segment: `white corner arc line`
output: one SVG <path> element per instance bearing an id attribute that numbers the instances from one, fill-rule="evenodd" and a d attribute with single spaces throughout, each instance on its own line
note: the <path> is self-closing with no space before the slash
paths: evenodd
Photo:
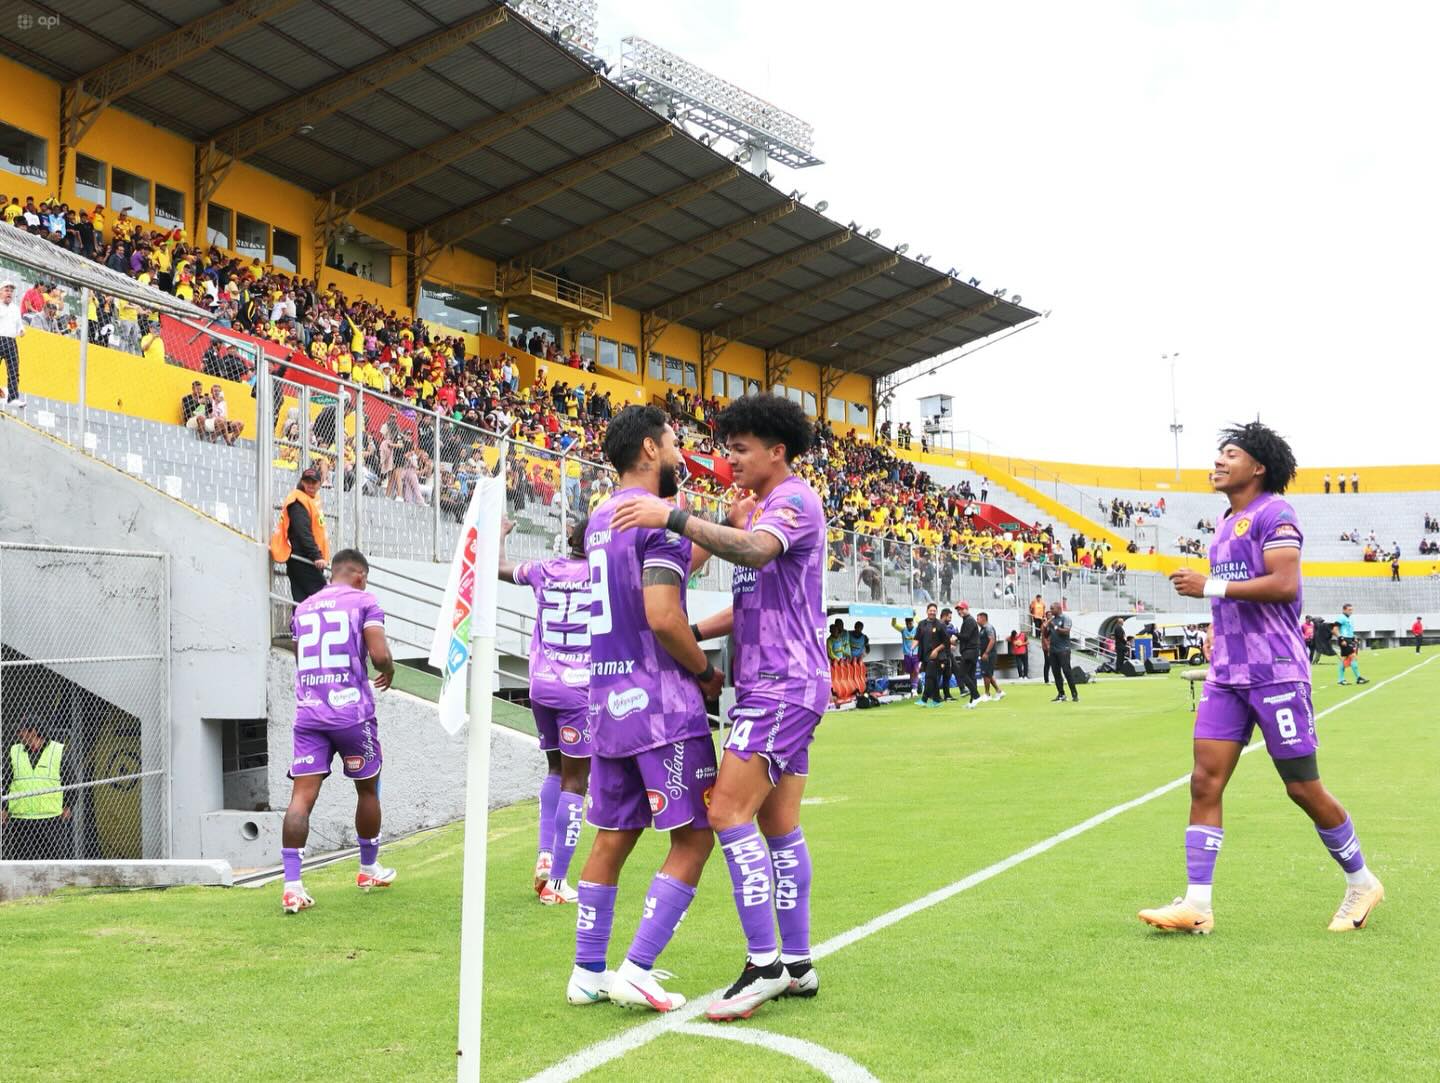
<path id="1" fill-rule="evenodd" d="M 982 883 L 1062 843 L 1189 783 L 1189 773 L 1137 797 L 1104 811 L 981 870 L 827 940 L 814 948 L 811 957 L 818 960 Z M 686 1025 L 703 1012 L 710 1002 L 725 992 L 723 987 L 686 1003 L 682 1008 L 658 1016 L 579 1051 L 530 1078 L 526 1083 L 567 1083 L 669 1032 L 691 1033 L 703 1028 Z M 1369 687 L 1315 715 L 1317 721 L 1410 674 L 1440 657 L 1439 653 Z M 1264 747 L 1263 742 L 1254 742 L 1242 750 L 1242 756 Z"/>
<path id="2" fill-rule="evenodd" d="M 687 1023 L 673 1028 L 674 1032 L 700 1037 L 736 1041 L 756 1046 L 797 1059 L 838 1083 L 879 1083 L 876 1077 L 861 1065 L 840 1053 L 806 1040 L 750 1027 L 740 1027 L 723 1024 L 706 1025 Z"/>

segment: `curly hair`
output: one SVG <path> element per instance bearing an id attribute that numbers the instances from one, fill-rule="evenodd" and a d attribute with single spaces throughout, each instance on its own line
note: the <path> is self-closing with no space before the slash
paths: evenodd
<path id="1" fill-rule="evenodd" d="M 1232 444 L 1242 449 L 1265 468 L 1262 484 L 1265 491 L 1276 494 L 1283 494 L 1296 475 L 1297 465 L 1292 449 L 1282 436 L 1257 420 L 1243 424 L 1233 424 L 1219 433 L 1219 449 Z"/>
<path id="2" fill-rule="evenodd" d="M 770 446 L 784 444 L 786 463 L 792 463 L 795 458 L 806 453 L 814 444 L 814 428 L 801 406 L 792 400 L 769 392 L 737 398 L 716 416 L 714 426 L 717 442 L 722 444 L 732 436 L 751 435 Z"/>

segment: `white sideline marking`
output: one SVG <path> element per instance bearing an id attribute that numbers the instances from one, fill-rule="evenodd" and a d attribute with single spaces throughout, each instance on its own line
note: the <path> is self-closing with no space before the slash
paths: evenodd
<path id="1" fill-rule="evenodd" d="M 694 1036 L 737 1041 L 787 1055 L 803 1062 L 838 1083 L 878 1083 L 877 1079 L 860 1064 L 841 1054 L 809 1041 L 753 1028 L 745 1028 L 721 1025 L 703 1025 L 686 1023 L 673 1028 L 676 1032 Z"/>
<path id="2" fill-rule="evenodd" d="M 812 959 L 818 960 L 947 900 L 1116 817 L 1189 783 L 1189 773 L 1129 801 L 1119 804 L 981 870 L 827 940 L 812 950 Z M 686 1025 L 726 991 L 723 987 L 687 1002 L 683 1008 L 659 1016 L 579 1051 L 527 1080 L 526 1083 L 568 1083 L 668 1032 L 695 1033 L 709 1028 Z M 1317 721 L 1406 676 L 1440 657 L 1439 653 L 1371 686 L 1317 714 Z M 1263 741 L 1256 741 L 1242 750 L 1242 756 L 1264 747 Z"/>

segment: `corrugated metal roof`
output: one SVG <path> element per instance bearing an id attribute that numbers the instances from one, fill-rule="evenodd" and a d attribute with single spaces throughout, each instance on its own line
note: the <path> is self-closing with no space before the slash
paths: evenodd
<path id="1" fill-rule="evenodd" d="M 511 11 L 505 23 L 335 112 L 315 116 L 309 133 L 298 132 L 251 155 L 251 164 L 320 193 L 470 126 L 570 85 L 589 72 L 583 61 Z M 197 141 L 287 101 L 303 97 L 354 69 L 484 12 L 475 0 L 304 0 L 135 90 L 115 104 Z M 767 308 L 766 319 L 743 340 L 765 348 L 810 335 L 861 312 L 878 318 L 804 357 L 822 364 L 847 360 L 880 375 L 1033 318 L 1036 314 L 958 282 L 916 304 L 901 304 L 914 291 L 939 281 L 941 273 L 907 259 L 840 292 L 803 304 L 804 293 L 885 257 L 891 249 L 858 236 L 762 281 L 746 283 L 682 321 L 704 331 Z M 376 201 L 365 212 L 411 231 L 656 127 L 656 113 L 604 80 L 599 88 Z M 678 130 L 670 139 L 562 189 L 463 240 L 464 246 L 498 261 L 509 260 L 712 173 L 726 164 L 724 157 Z M 0 52 L 65 83 L 223 6 L 215 0 L 69 0 L 60 25 L 41 34 L 0 25 Z M 784 201 L 783 194 L 744 172 L 717 189 L 647 218 L 562 261 L 564 275 L 589 284 L 749 219 Z M 647 310 L 835 233 L 843 226 L 802 207 L 744 236 L 682 260 L 615 296 L 620 304 Z M 994 301 L 983 314 L 967 310 Z M 862 365 L 857 355 L 879 355 Z"/>

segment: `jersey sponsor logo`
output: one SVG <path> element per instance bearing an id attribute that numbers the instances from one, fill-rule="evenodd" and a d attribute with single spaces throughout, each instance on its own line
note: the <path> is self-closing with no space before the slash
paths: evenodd
<path id="1" fill-rule="evenodd" d="M 591 676 L 606 676 L 629 675 L 633 670 L 635 663 L 633 659 L 626 659 L 616 661 L 592 662 L 590 669 Z"/>
<path id="2" fill-rule="evenodd" d="M 358 688 L 335 689 L 329 692 L 327 697 L 329 704 L 332 708 L 342 708 L 359 702 L 362 694 Z"/>
<path id="3" fill-rule="evenodd" d="M 732 717 L 737 718 L 758 718 L 764 716 L 767 712 L 767 708 L 742 708 L 736 707 L 730 712 Z"/>
<path id="4" fill-rule="evenodd" d="M 1294 691 L 1283 694 L 1263 697 L 1263 703 L 1267 705 L 1271 705 L 1293 701 L 1297 695 Z"/>
<path id="5" fill-rule="evenodd" d="M 312 755 L 308 755 L 301 757 L 295 757 L 292 762 L 296 765 L 313 765 L 315 761 L 315 757 Z"/>
<path id="6" fill-rule="evenodd" d="M 360 770 L 365 766 L 365 757 L 361 756 L 345 756 L 344 761 L 345 770 L 353 772 Z"/>
<path id="7" fill-rule="evenodd" d="M 1234 537 L 1239 538 L 1244 536 L 1248 531 L 1251 525 L 1251 519 L 1248 517 L 1243 517 L 1234 523 L 1233 533 Z"/>
<path id="8" fill-rule="evenodd" d="M 798 520 L 796 510 L 790 507 L 781 505 L 773 510 L 774 517 L 777 519 L 785 526 L 792 529 L 796 528 Z"/>
<path id="9" fill-rule="evenodd" d="M 657 816 L 663 812 L 668 805 L 668 800 L 663 792 L 653 789 L 648 789 L 646 791 L 652 816 Z"/>
<path id="10" fill-rule="evenodd" d="M 742 566 L 735 566 L 732 578 L 732 590 L 734 594 L 748 594 L 754 591 L 758 582 L 758 569 Z"/>
<path id="11" fill-rule="evenodd" d="M 307 690 L 304 695 L 297 699 L 297 707 L 318 707 L 322 706 L 324 701 L 312 692 Z"/>
<path id="12" fill-rule="evenodd" d="M 681 799 L 686 791 L 686 787 L 684 778 L 685 770 L 684 758 L 685 746 L 684 742 L 673 743 L 674 755 L 661 762 L 667 773 L 665 787 L 671 799 Z"/>
<path id="13" fill-rule="evenodd" d="M 634 688 L 623 691 L 611 691 L 607 698 L 607 707 L 611 716 L 617 720 L 647 708 L 650 702 L 648 694 L 643 688 Z"/>
<path id="14" fill-rule="evenodd" d="M 1275 528 L 1271 533 L 1272 538 L 1284 538 L 1282 537 L 1297 538 L 1300 536 L 1298 529 L 1294 525 L 1287 523 L 1282 523 Z"/>
<path id="15" fill-rule="evenodd" d="M 581 739 L 581 733 L 575 726 L 565 725 L 559 730 L 559 736 L 562 743 L 573 745 L 578 744 Z"/>
<path id="16" fill-rule="evenodd" d="M 588 685 L 590 675 L 588 670 L 568 668 L 561 672 L 561 682 L 571 687 L 583 687 Z"/>
<path id="17" fill-rule="evenodd" d="M 1248 580 L 1250 576 L 1248 565 L 1244 560 L 1237 561 L 1225 561 L 1214 564 L 1211 569 L 1211 577 L 1232 581 L 1239 581 Z"/>

